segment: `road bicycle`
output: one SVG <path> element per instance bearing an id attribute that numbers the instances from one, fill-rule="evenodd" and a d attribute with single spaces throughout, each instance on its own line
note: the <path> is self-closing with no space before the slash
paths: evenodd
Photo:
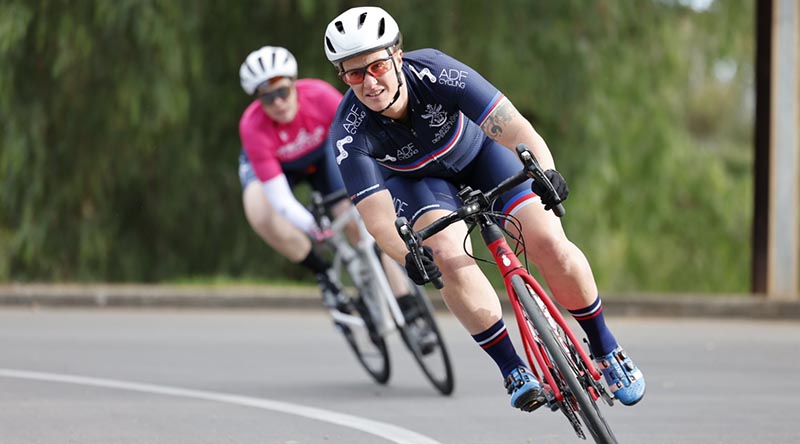
<path id="1" fill-rule="evenodd" d="M 593 358 L 579 341 L 552 300 L 528 270 L 527 263 L 524 267 L 517 255 L 525 252 L 524 239 L 503 227 L 503 222 L 512 224 L 518 233 L 522 233 L 519 221 L 511 217 L 492 211 L 492 205 L 498 196 L 530 178 L 543 184 L 558 196 L 533 155 L 524 144 L 515 148 L 524 166 L 518 173 L 486 192 L 465 187 L 458 194 L 463 204 L 458 209 L 415 232 L 405 218 L 397 218 L 396 227 L 420 269 L 424 272 L 421 261 L 421 242 L 456 222 L 464 220 L 469 228 L 468 235 L 478 226 L 484 242 L 504 279 L 504 283 L 519 329 L 527 360 L 538 380 L 544 382 L 547 404 L 552 411 L 562 411 L 580 438 L 585 439 L 584 426 L 596 442 L 605 444 L 616 443 L 616 439 L 598 406 L 600 399 L 611 406 L 614 399 L 600 381 L 602 376 L 593 362 Z M 566 213 L 560 202 L 553 210 L 559 218 Z M 510 248 L 506 235 L 515 241 L 516 251 Z M 439 289 L 444 283 L 438 278 L 431 282 Z"/>
<path id="2" fill-rule="evenodd" d="M 381 253 L 374 239 L 367 230 L 355 207 L 351 205 L 344 213 L 334 217 L 330 210 L 333 204 L 347 198 L 345 190 L 326 196 L 312 191 L 310 209 L 321 229 L 331 231 L 332 235 L 323 241 L 322 245 L 331 258 L 333 279 L 342 289 L 346 299 L 340 307 L 328 307 L 337 329 L 341 332 L 361 365 L 378 384 L 387 384 L 391 375 L 391 365 L 387 339 L 393 332 L 398 332 L 424 374 L 437 391 L 444 395 L 450 395 L 454 388 L 454 379 L 449 354 L 442 335 L 434 316 L 434 308 L 424 288 L 413 283 L 400 265 Z M 403 277 L 401 285 L 407 287 L 411 296 L 412 307 L 411 311 L 401 309 L 386 273 L 386 267 L 396 267 L 398 271 L 394 275 Z M 348 236 L 345 229 L 355 225 L 358 234 L 353 242 Z"/>

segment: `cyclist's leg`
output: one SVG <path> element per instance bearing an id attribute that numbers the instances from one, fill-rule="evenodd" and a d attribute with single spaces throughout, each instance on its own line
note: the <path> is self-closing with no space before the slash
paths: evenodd
<path id="1" fill-rule="evenodd" d="M 496 291 L 473 259 L 469 255 L 472 246 L 467 242 L 468 253 L 464 251 L 464 239 L 468 235 L 465 223 L 457 223 L 426 240 L 425 244 L 433 249 L 435 261 L 446 284 L 442 291 L 443 298 L 448 307 L 475 340 L 497 364 L 506 383 L 506 387 L 512 396 L 512 405 L 525 410 L 533 410 L 543 402 L 540 385 L 530 373 L 517 353 L 503 323 L 501 306 Z M 427 178 L 420 180 L 393 178 L 386 183 L 397 204 L 398 215 L 408 218 L 416 229 L 426 226 L 434 220 L 451 212 L 456 207 L 457 189 L 451 184 L 441 179 Z"/>
<path id="2" fill-rule="evenodd" d="M 466 224 L 456 223 L 425 241 L 425 244 L 433 249 L 435 260 L 443 275 L 446 284 L 442 291 L 442 295 L 449 308 L 471 334 L 482 332 L 494 324 L 501 317 L 501 306 L 493 288 L 474 260 L 464 251 L 463 242 L 466 235 Z M 449 213 L 456 208 L 456 187 L 442 179 L 428 178 L 418 180 L 395 176 L 386 181 L 386 185 L 394 198 L 397 217 L 405 217 L 415 229 L 426 226 L 436 219 Z M 471 254 L 471 245 L 467 242 L 467 248 Z"/>
<path id="3" fill-rule="evenodd" d="M 596 300 L 598 293 L 590 265 L 580 249 L 567 239 L 559 218 L 544 209 L 539 200 L 530 190 L 530 180 L 501 195 L 495 204 L 495 209 L 518 219 L 521 223 L 528 259 L 536 265 L 559 303 L 568 310 L 578 310 L 589 306 Z M 485 166 L 481 173 L 470 177 L 470 185 L 483 189 L 491 187 L 518 171 L 521 165 L 513 152 L 493 142 L 483 148 L 476 161 Z M 506 228 L 516 235 L 514 226 L 508 223 Z"/>
<path id="4" fill-rule="evenodd" d="M 239 161 L 239 173 L 243 191 L 243 205 L 246 218 L 251 227 L 269 246 L 294 263 L 301 263 L 308 255 L 311 249 L 311 243 L 308 237 L 276 211 L 272 207 L 262 190 L 261 183 L 256 176 L 246 156 L 242 151 Z"/>
<path id="5" fill-rule="evenodd" d="M 577 309 L 589 306 L 597 296 L 597 288 L 588 262 L 582 252 L 568 240 L 562 228 L 559 218 L 544 210 L 538 199 L 530 190 L 530 180 L 503 194 L 494 205 L 496 210 L 515 217 L 522 221 L 524 239 L 526 243 L 528 259 L 532 261 L 541 272 L 560 304 L 568 309 Z M 488 141 L 470 165 L 475 171 L 465 170 L 465 182 L 476 189 L 489 189 L 508 177 L 516 173 L 520 168 L 520 163 L 515 154 L 506 148 L 494 142 Z M 506 228 L 513 230 L 513 226 L 509 224 Z"/>
<path id="6" fill-rule="evenodd" d="M 566 237 L 559 219 L 549 212 L 544 212 L 542 205 L 529 205 L 519 210 L 517 216 L 523 223 L 524 236 L 529 249 L 529 258 L 541 272 L 553 294 L 561 305 L 568 309 L 587 335 L 591 350 L 603 372 L 610 389 L 623 404 L 630 405 L 637 403 L 643 397 L 645 389 L 645 381 L 641 371 L 621 348 L 605 322 L 602 305 L 589 263 L 582 251 Z"/>
<path id="7" fill-rule="evenodd" d="M 544 209 L 537 197 L 530 192 L 530 182 L 526 182 L 505 194 L 496 204 L 498 209 L 519 219 L 521 223 L 528 258 L 539 269 L 554 297 L 561 305 L 572 313 L 587 335 L 593 355 L 597 358 L 611 389 L 624 404 L 637 403 L 643 395 L 645 383 L 641 372 L 620 348 L 616 339 L 607 326 L 602 311 L 602 306 L 590 264 L 581 250 L 567 238 L 559 218 Z M 505 148 L 490 147 L 483 150 L 481 155 L 492 154 L 482 161 L 489 163 L 494 174 L 501 178 L 509 176 L 519 169 L 519 161 Z"/>
<path id="8" fill-rule="evenodd" d="M 326 260 L 315 251 L 309 237 L 273 208 L 264 194 L 261 183 L 256 176 L 247 156 L 242 150 L 239 160 L 239 175 L 243 190 L 243 204 L 246 218 L 252 229 L 261 237 L 264 242 L 291 262 L 299 264 L 312 272 L 316 276 L 322 292 L 323 298 L 327 305 L 332 306 L 342 299 L 339 295 L 340 291 L 337 285 L 329 279 L 328 270 L 330 266 Z"/>

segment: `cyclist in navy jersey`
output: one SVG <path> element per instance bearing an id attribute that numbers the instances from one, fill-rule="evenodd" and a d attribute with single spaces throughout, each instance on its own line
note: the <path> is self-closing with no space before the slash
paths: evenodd
<path id="1" fill-rule="evenodd" d="M 610 389 L 623 404 L 632 405 L 642 399 L 645 389 L 644 375 L 623 350 L 605 323 L 600 296 L 589 264 L 581 250 L 568 240 L 557 217 L 547 211 L 567 197 L 568 189 L 544 140 L 504 95 L 472 68 L 435 49 L 423 49 L 404 53 L 398 23 L 384 10 L 377 7 L 359 7 L 346 10 L 328 25 L 323 42 L 327 58 L 337 67 L 341 79 L 349 86 L 330 129 L 336 160 L 351 198 L 373 236 L 385 252 L 403 264 L 418 284 L 424 283 L 423 274 L 412 261 L 393 224 L 397 216 L 405 216 L 417 229 L 454 210 L 460 202 L 456 195 L 461 185 L 487 190 L 518 171 L 521 165 L 513 149 L 522 142 L 531 149 L 560 196 L 555 196 L 530 180 L 506 193 L 496 203 L 496 209 L 519 219 L 528 248 L 528 257 L 539 269 L 557 301 L 571 312 L 588 337 L 592 353 Z M 446 284 L 441 293 L 450 310 L 498 365 L 513 406 L 530 412 L 544 403 L 542 388 L 516 352 L 505 328 L 496 292 L 475 262 L 462 249 L 467 226 L 460 222 L 425 240 L 423 265 L 429 277 L 442 276 Z"/>

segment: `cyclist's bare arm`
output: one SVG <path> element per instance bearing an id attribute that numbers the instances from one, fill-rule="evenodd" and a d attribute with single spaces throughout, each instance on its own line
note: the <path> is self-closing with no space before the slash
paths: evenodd
<path id="1" fill-rule="evenodd" d="M 543 139 L 525 117 L 521 115 L 507 97 L 500 104 L 485 120 L 481 128 L 489 137 L 506 147 L 514 151 L 516 146 L 521 143 L 527 145 L 531 150 L 544 170 L 554 168 L 554 161 L 549 149 Z"/>
<path id="2" fill-rule="evenodd" d="M 397 233 L 394 223 L 395 223 L 396 215 L 391 195 L 388 190 L 382 190 L 365 198 L 357 203 L 356 206 L 364 222 L 367 229 L 374 238 L 383 251 L 396 261 L 401 264 L 405 263 L 405 256 L 407 252 L 407 247 Z"/>

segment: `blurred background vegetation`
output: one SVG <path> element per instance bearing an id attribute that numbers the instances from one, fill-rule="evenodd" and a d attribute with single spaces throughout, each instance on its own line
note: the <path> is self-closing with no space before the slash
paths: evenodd
<path id="1" fill-rule="evenodd" d="M 243 216 L 237 170 L 239 116 L 249 102 L 239 87 L 238 67 L 250 51 L 266 44 L 286 46 L 299 58 L 301 76 L 326 79 L 344 92 L 322 50 L 324 26 L 341 11 L 364 2 L 329 0 L 240 0 L 232 3 L 209 0 L 0 0 L 0 281 L 127 281 L 158 282 L 223 276 L 232 279 L 301 279 L 308 276 L 270 251 L 249 228 Z M 386 8 L 402 26 L 406 50 L 435 46 L 477 69 L 500 88 L 533 123 L 548 142 L 571 189 L 565 226 L 572 240 L 585 249 L 603 291 L 689 291 L 734 293 L 749 291 L 751 221 L 755 2 L 748 0 L 548 0 L 461 1 L 409 0 L 370 2 Z"/>

